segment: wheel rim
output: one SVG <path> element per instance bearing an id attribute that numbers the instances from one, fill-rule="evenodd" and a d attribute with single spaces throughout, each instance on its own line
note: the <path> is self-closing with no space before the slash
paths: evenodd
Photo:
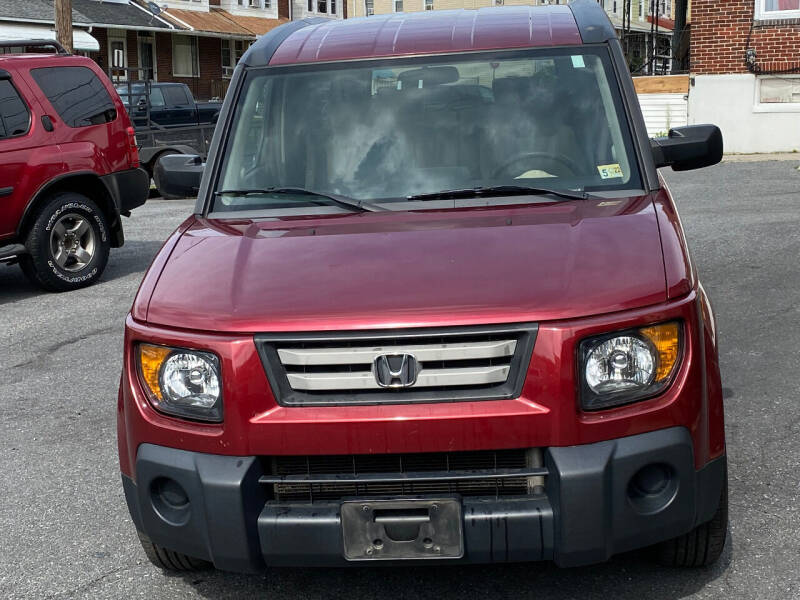
<path id="1" fill-rule="evenodd" d="M 76 272 L 82 270 L 91 262 L 96 250 L 96 243 L 94 230 L 86 217 L 75 213 L 68 213 L 59 218 L 51 230 L 50 239 L 51 254 L 55 263 L 62 269 L 68 272 Z"/>

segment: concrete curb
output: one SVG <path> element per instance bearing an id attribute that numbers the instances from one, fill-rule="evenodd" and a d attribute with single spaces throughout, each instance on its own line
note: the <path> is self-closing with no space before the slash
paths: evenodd
<path id="1" fill-rule="evenodd" d="M 777 161 L 796 161 L 800 164 L 800 153 L 761 153 L 759 154 L 726 154 L 723 158 L 723 162 L 754 162 Z"/>

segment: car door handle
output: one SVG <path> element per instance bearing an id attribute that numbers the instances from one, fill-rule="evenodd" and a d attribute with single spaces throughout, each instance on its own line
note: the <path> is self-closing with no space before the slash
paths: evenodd
<path id="1" fill-rule="evenodd" d="M 0 197 L 4 197 L 9 196 L 13 193 L 14 188 L 12 187 L 3 187 L 5 188 L 0 188 Z"/>

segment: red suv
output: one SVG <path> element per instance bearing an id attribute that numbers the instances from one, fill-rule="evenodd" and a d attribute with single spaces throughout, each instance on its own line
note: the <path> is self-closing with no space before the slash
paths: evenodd
<path id="1" fill-rule="evenodd" d="M 0 262 L 18 263 L 33 282 L 50 291 L 65 291 L 89 285 L 98 279 L 105 268 L 111 247 L 120 247 L 124 241 L 121 217 L 145 202 L 149 191 L 149 177 L 140 169 L 133 128 L 118 94 L 96 63 L 87 58 L 69 55 L 54 42 L 3 42 L 0 46 L 21 46 L 27 49 L 48 46 L 57 48 L 56 54 L 0 54 Z"/>
<path id="2" fill-rule="evenodd" d="M 119 455 L 126 500 L 147 556 L 163 569 L 190 569 L 210 563 L 225 570 L 256 571 L 266 566 L 553 560 L 563 567 L 603 561 L 620 552 L 654 545 L 667 565 L 698 566 L 713 563 L 723 550 L 727 526 L 727 469 L 715 319 L 693 267 L 672 198 L 656 168 L 693 169 L 719 162 L 723 138 L 715 126 L 684 127 L 650 141 L 615 30 L 596 1 L 580 0 L 571 4 L 385 15 L 344 21 L 299 21 L 277 28 L 254 44 L 236 68 L 206 165 L 187 155 L 161 158 L 158 177 L 177 194 L 200 188 L 195 211 L 169 239 L 145 277 L 126 323 L 124 366 L 118 402 Z"/>

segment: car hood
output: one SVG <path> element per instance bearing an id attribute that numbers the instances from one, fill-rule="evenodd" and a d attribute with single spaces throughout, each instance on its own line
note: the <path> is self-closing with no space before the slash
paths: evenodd
<path id="1" fill-rule="evenodd" d="M 578 201 L 463 210 L 365 213 L 265 220 L 195 219 L 176 243 L 150 298 L 146 321 L 157 325 L 223 332 L 310 331 L 538 321 L 579 317 L 652 305 L 666 300 L 665 276 L 657 219 L 650 197 Z"/>

